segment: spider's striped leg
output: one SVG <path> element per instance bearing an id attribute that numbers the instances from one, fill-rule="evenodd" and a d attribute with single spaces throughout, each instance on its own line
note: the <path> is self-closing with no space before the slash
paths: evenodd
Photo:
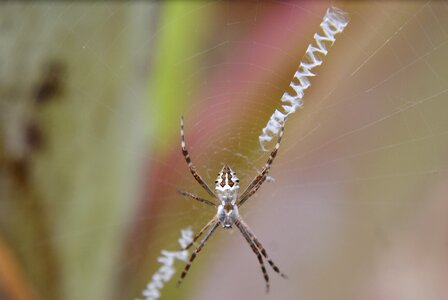
<path id="1" fill-rule="evenodd" d="M 190 170 L 190 171 L 196 180 L 207 192 L 210 195 L 215 199 L 216 199 L 216 195 L 213 193 L 209 187 L 204 181 L 201 176 L 197 173 L 196 168 L 193 164 L 190 158 L 190 156 L 186 147 L 185 139 L 184 134 L 184 127 L 183 116 L 181 116 L 181 124 L 180 128 L 181 138 L 181 145 L 183 156 L 184 156 Z"/>
<path id="2" fill-rule="evenodd" d="M 283 274 L 270 258 L 268 256 L 266 252 L 266 251 L 253 232 L 247 224 L 240 218 L 239 220 L 242 226 L 256 245 L 260 251 L 263 256 L 265 257 L 269 264 L 275 272 L 277 272 L 281 277 L 286 278 L 287 278 L 287 276 Z"/>
<path id="3" fill-rule="evenodd" d="M 269 277 L 266 270 L 263 260 L 262 256 L 259 251 L 257 247 L 250 237 L 249 233 L 245 230 L 245 228 L 240 221 L 240 219 L 235 220 L 235 224 L 238 228 L 257 257 L 266 283 L 266 292 L 269 292 Z"/>
<path id="4" fill-rule="evenodd" d="M 279 149 L 282 138 L 284 132 L 284 128 L 286 120 L 286 118 L 283 122 L 278 138 L 277 142 L 266 163 L 265 166 L 259 175 L 256 176 L 242 194 L 241 193 L 240 199 L 238 203 L 238 206 L 242 205 L 242 203 L 246 201 L 250 196 L 254 194 L 259 187 L 263 184 L 266 179 L 267 175 Z"/>
<path id="5" fill-rule="evenodd" d="M 215 217 L 207 223 L 200 231 L 196 234 L 191 243 L 189 243 L 186 247 L 181 249 L 182 250 L 188 250 L 196 241 L 203 233 L 203 232 L 209 228 L 211 224 L 216 221 L 216 217 Z"/>
<path id="6" fill-rule="evenodd" d="M 200 197 L 196 195 L 189 192 L 183 191 L 178 191 L 178 193 L 186 197 L 194 199 L 198 201 L 214 207 L 217 207 L 217 205 L 210 201 L 206 199 Z"/>
<path id="7" fill-rule="evenodd" d="M 237 205 L 239 207 L 246 201 L 254 194 L 255 194 L 264 182 L 265 181 L 267 176 L 266 175 L 261 178 L 261 179 L 252 189 L 240 197 L 240 199 Z"/>
<path id="8" fill-rule="evenodd" d="M 200 252 L 205 244 L 209 238 L 213 233 L 220 223 L 219 222 L 215 220 L 215 222 L 213 226 L 212 227 L 201 241 L 200 244 L 191 255 L 188 262 L 185 267 L 178 281 L 177 285 L 179 286 L 186 275 L 198 253 Z"/>

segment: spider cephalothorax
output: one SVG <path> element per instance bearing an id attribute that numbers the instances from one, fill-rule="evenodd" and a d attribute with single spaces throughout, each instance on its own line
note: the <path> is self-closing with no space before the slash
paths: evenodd
<path id="1" fill-rule="evenodd" d="M 179 279 L 178 284 L 180 284 L 190 268 L 190 266 L 209 238 L 220 224 L 226 229 L 231 228 L 233 224 L 238 228 L 256 255 L 261 267 L 266 284 L 266 289 L 269 290 L 269 278 L 264 265 L 263 256 L 275 272 L 286 278 L 286 277 L 278 268 L 268 256 L 265 249 L 239 214 L 238 208 L 257 191 L 266 180 L 269 171 L 272 163 L 278 151 L 283 133 L 284 125 L 282 126 L 277 142 L 266 163 L 261 173 L 256 176 L 244 191 L 243 193 L 239 194 L 239 180 L 235 172 L 226 164 L 223 167 L 215 181 L 215 195 L 202 178 L 197 172 L 195 167 L 191 161 L 188 151 L 187 151 L 184 137 L 183 118 L 181 118 L 181 144 L 182 152 L 189 167 L 190 171 L 196 180 L 206 191 L 213 198 L 214 202 L 200 197 L 194 194 L 188 192 L 180 191 L 180 194 L 217 208 L 217 213 L 196 235 L 191 243 L 184 248 L 184 250 L 189 249 L 198 238 L 208 229 L 209 229 L 205 236 L 192 254 Z"/>

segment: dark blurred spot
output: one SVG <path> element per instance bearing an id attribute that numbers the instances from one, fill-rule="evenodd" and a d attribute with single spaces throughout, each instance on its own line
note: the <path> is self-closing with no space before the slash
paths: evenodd
<path id="1" fill-rule="evenodd" d="M 66 75 L 66 69 L 62 62 L 54 61 L 49 63 L 42 75 L 33 93 L 33 97 L 38 104 L 44 103 L 50 101 L 55 97 L 60 95 L 63 91 L 63 87 L 64 79 Z"/>
<path id="2" fill-rule="evenodd" d="M 29 164 L 27 160 L 25 159 L 16 159 L 18 160 L 13 160 L 9 161 L 8 165 L 8 169 L 11 175 L 19 185 L 23 186 L 27 185 L 29 177 Z"/>
<path id="3" fill-rule="evenodd" d="M 7 290 L 4 286 L 4 285 L 7 286 L 7 284 L 3 284 L 3 282 L 0 282 L 0 300 L 12 300 L 13 298 L 9 296 L 9 294 Z"/>
<path id="4" fill-rule="evenodd" d="M 31 121 L 27 126 L 25 130 L 25 140 L 26 144 L 31 151 L 35 150 L 39 150 L 42 148 L 44 141 L 43 135 L 41 130 L 37 124 L 35 122 Z"/>

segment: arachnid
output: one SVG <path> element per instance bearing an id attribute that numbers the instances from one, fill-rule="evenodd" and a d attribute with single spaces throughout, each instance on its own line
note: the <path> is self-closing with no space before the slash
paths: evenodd
<path id="1" fill-rule="evenodd" d="M 263 257 L 267 260 L 272 269 L 285 279 L 286 277 L 268 256 L 264 248 L 252 231 L 239 215 L 238 208 L 248 200 L 260 187 L 265 182 L 272 163 L 278 152 L 284 129 L 284 121 L 275 146 L 262 170 L 252 181 L 248 186 L 243 193 L 239 194 L 239 180 L 236 174 L 228 165 L 224 165 L 215 182 L 215 194 L 209 187 L 198 173 L 191 160 L 185 144 L 183 118 L 182 116 L 180 129 L 181 135 L 181 146 L 183 155 L 193 176 L 196 180 L 218 204 L 188 192 L 180 191 L 182 195 L 214 207 L 217 209 L 216 215 L 197 233 L 192 242 L 182 250 L 189 249 L 198 238 L 208 229 L 207 233 L 201 241 L 199 245 L 191 255 L 178 281 L 178 285 L 182 282 L 197 255 L 218 226 L 221 225 L 225 229 L 229 229 L 234 225 L 238 228 L 257 257 L 266 283 L 266 290 L 269 291 L 269 278 L 263 261 Z"/>

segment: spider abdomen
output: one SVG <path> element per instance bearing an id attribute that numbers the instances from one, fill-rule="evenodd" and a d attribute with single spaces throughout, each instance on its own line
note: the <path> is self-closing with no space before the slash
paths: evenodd
<path id="1" fill-rule="evenodd" d="M 224 165 L 222 169 L 218 174 L 218 176 L 214 183 L 216 184 L 215 188 L 218 197 L 220 196 L 224 197 L 225 196 L 231 196 L 235 197 L 237 195 L 239 188 L 239 180 L 235 172 L 228 165 Z"/>

